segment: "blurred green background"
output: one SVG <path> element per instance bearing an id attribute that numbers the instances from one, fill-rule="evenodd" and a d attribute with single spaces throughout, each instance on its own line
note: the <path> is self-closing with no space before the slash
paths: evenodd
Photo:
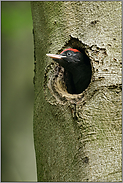
<path id="1" fill-rule="evenodd" d="M 33 85 L 33 72 L 34 66 L 33 43 L 33 39 L 32 28 L 33 30 L 32 22 L 30 2 L 18 1 L 2 1 L 1 4 L 1 64 L 2 98 L 1 96 L 2 102 L 1 110 L 2 108 L 1 129 L 1 137 L 2 153 L 1 160 L 2 164 L 1 169 L 1 181 L 9 182 L 10 181 L 14 182 L 15 181 L 36 181 L 36 170 L 35 155 L 33 139 L 33 102 L 34 98 Z"/>

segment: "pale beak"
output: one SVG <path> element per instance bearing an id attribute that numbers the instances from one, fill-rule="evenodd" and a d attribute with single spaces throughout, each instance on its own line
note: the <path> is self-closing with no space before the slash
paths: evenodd
<path id="1" fill-rule="evenodd" d="M 55 54 L 46 54 L 47 56 L 55 59 L 59 59 L 66 58 L 66 56 Z"/>

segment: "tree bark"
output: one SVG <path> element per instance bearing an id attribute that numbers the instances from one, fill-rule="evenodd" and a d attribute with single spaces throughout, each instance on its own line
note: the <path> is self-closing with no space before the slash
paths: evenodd
<path id="1" fill-rule="evenodd" d="M 121 27 L 122 5 L 120 1 L 107 1 L 87 2 L 80 1 L 76 2 L 72 1 L 65 1 L 42 2 L 31 2 L 32 13 L 34 32 L 35 71 L 34 82 L 35 95 L 34 114 L 34 140 L 37 164 L 37 171 L 38 181 L 59 181 L 64 182 L 103 181 L 122 181 L 121 151 L 122 143 L 121 139 L 122 135 L 122 120 L 121 113 L 122 109 L 121 92 L 121 72 L 122 67 L 121 48 Z M 58 71 L 59 66 L 52 61 L 52 59 L 47 57 L 45 53 L 59 53 L 67 47 L 79 48 L 84 50 L 90 59 L 93 72 L 91 82 L 88 87 L 83 93 L 76 95 L 68 94 L 63 84 L 62 79 L 63 70 Z"/>

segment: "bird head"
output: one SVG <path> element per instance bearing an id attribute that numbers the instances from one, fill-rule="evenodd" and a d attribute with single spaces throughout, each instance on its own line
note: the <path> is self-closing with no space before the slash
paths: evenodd
<path id="1" fill-rule="evenodd" d="M 58 63 L 67 70 L 73 66 L 75 69 L 75 66 L 79 64 L 81 61 L 82 63 L 83 57 L 83 55 L 79 50 L 71 48 L 67 48 L 69 49 L 66 49 L 59 54 L 45 54 L 48 56 L 52 58 L 54 58 L 52 59 Z"/>

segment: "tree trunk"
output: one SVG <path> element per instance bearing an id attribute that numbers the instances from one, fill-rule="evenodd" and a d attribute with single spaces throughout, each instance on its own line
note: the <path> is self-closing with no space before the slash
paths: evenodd
<path id="1" fill-rule="evenodd" d="M 121 94 L 121 71 L 122 67 L 121 48 L 121 27 L 122 5 L 120 1 L 109 1 L 85 2 L 63 1 L 35 2 L 31 2 L 34 33 L 35 70 L 34 83 L 35 93 L 34 116 L 34 140 L 36 155 L 38 181 L 70 182 L 97 181 L 122 181 L 121 151 L 122 123 L 121 113 L 122 109 Z M 92 68 L 92 75 L 91 82 L 88 87 L 83 93 L 76 95 L 67 93 L 63 81 L 63 71 L 52 59 L 47 57 L 45 53 L 59 53 L 68 47 L 83 49 L 90 59 Z"/>

